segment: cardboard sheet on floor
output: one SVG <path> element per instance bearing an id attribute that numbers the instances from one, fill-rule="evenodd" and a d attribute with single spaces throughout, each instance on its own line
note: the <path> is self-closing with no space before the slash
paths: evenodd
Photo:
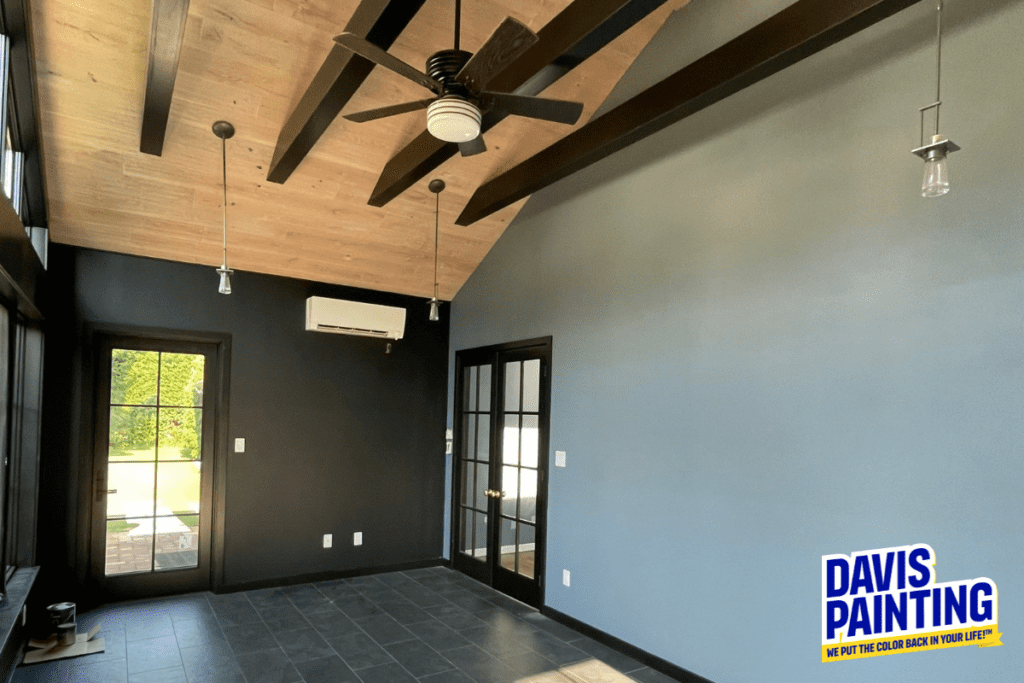
<path id="1" fill-rule="evenodd" d="M 26 654 L 22 663 L 25 665 L 103 652 L 105 648 L 104 639 L 95 637 L 100 630 L 100 626 L 96 625 L 87 633 L 77 634 L 75 643 L 71 645 L 64 645 L 61 639 L 55 635 L 46 640 L 38 640 L 34 639 L 29 641 L 29 650 Z"/>

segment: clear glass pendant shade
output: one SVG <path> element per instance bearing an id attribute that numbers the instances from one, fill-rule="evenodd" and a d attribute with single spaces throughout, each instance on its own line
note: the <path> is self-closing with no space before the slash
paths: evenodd
<path id="1" fill-rule="evenodd" d="M 223 267 L 216 270 L 220 276 L 220 282 L 218 292 L 226 295 L 231 294 L 231 284 L 230 277 L 233 271 Z"/>
<path id="2" fill-rule="evenodd" d="M 922 188 L 922 196 L 927 198 L 930 197 L 939 197 L 947 194 L 950 190 L 947 159 L 945 153 L 926 160 L 925 164 Z"/>
<path id="3" fill-rule="evenodd" d="M 430 301 L 429 321 L 439 321 L 439 301 L 435 300 Z"/>

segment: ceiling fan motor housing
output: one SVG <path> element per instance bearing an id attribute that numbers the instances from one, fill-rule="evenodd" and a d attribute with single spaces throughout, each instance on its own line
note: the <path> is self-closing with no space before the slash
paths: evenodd
<path id="1" fill-rule="evenodd" d="M 471 57 L 472 53 L 461 50 L 442 50 L 428 57 L 426 64 L 426 72 L 430 77 L 439 82 L 445 87 L 445 94 L 449 94 L 449 90 L 452 89 L 452 94 L 460 94 L 465 96 L 469 94 L 463 86 L 455 81 L 455 77 Z"/>

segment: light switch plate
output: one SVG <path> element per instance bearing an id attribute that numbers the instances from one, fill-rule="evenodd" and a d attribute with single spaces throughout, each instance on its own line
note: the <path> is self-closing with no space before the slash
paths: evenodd
<path id="1" fill-rule="evenodd" d="M 333 544 L 333 539 L 332 534 L 323 534 L 323 548 L 331 548 Z"/>
<path id="2" fill-rule="evenodd" d="M 448 440 L 452 440 L 453 438 L 453 430 L 449 429 L 446 429 L 446 439 Z"/>
<path id="3" fill-rule="evenodd" d="M 353 536 L 353 546 L 362 546 L 362 532 L 355 532 Z"/>
<path id="4" fill-rule="evenodd" d="M 245 453 L 245 438 L 235 438 L 235 444 L 234 449 L 235 453 Z"/>
<path id="5" fill-rule="evenodd" d="M 571 582 L 571 577 L 569 569 L 563 569 L 563 576 L 562 581 L 564 586 L 569 587 Z"/>
<path id="6" fill-rule="evenodd" d="M 555 466 L 564 468 L 566 465 L 566 451 L 556 451 L 555 456 Z"/>

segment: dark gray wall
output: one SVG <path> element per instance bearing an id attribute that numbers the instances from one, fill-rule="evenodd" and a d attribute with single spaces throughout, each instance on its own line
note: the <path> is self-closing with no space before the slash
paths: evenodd
<path id="1" fill-rule="evenodd" d="M 1017 681 L 1024 655 L 1020 640 L 993 649 L 966 648 L 821 664 L 821 556 L 921 542 L 935 548 L 940 582 L 988 576 L 999 586 L 1001 632 L 1024 632 L 1019 596 L 1024 590 L 1024 418 L 1024 137 L 1017 135 L 1024 106 L 1023 1 L 947 2 L 943 129 L 965 149 L 950 158 L 953 193 L 935 201 L 919 197 L 923 164 L 908 151 L 918 143 L 917 108 L 934 101 L 934 3 L 922 3 L 535 195 L 453 301 L 452 350 L 553 335 L 551 449 L 568 451 L 568 468 L 550 470 L 546 600 L 549 606 L 721 683 L 852 681 Z M 644 85 L 653 71 L 673 72 L 705 50 L 748 25 L 752 14 L 787 2 L 696 0 L 675 15 L 616 95 Z M 561 569 L 572 570 L 572 587 L 561 586 Z"/>
<path id="2" fill-rule="evenodd" d="M 82 373 L 83 354 L 87 354 L 86 322 L 228 333 L 232 336 L 229 436 L 246 438 L 246 453 L 228 455 L 225 545 L 225 581 L 234 584 L 437 559 L 441 554 L 444 477 L 444 410 L 448 323 L 428 323 L 426 304 L 420 299 L 243 272 L 235 274 L 231 296 L 217 294 L 217 274 L 210 268 L 53 245 L 51 252 L 43 471 L 41 561 L 52 577 L 65 567 L 81 576 L 79 480 L 90 462 L 91 420 L 82 405 L 91 387 Z M 305 300 L 313 295 L 407 307 L 406 334 L 387 355 L 383 340 L 304 331 Z M 323 533 L 334 533 L 334 549 L 320 547 Z M 354 531 L 363 531 L 365 544 L 355 549 L 351 540 Z"/>

